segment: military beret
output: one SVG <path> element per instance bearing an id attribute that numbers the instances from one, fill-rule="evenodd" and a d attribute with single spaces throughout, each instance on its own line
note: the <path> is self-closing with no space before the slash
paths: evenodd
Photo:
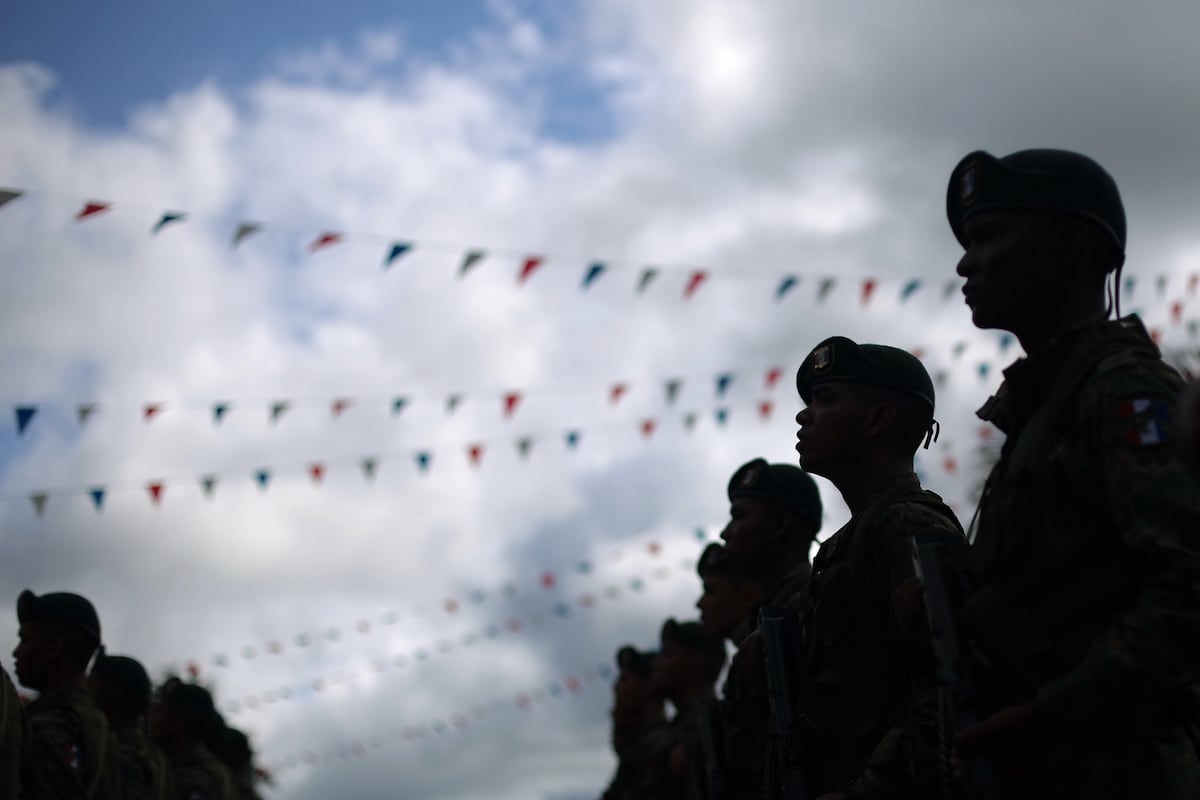
<path id="1" fill-rule="evenodd" d="M 639 651 L 631 645 L 622 646 L 617 652 L 616 659 L 618 670 L 622 672 L 630 672 L 648 678 L 653 670 L 654 662 L 658 654 L 653 651 Z"/>
<path id="2" fill-rule="evenodd" d="M 935 396 L 933 383 L 927 371 L 917 358 L 904 350 L 886 345 L 870 344 L 860 345 L 845 337 L 837 336 L 825 340 L 818 344 L 802 363 L 798 371 L 796 380 L 798 393 L 806 404 L 811 403 L 813 387 L 826 383 L 856 383 L 882 387 L 906 393 L 927 403 L 932 414 L 935 404 Z"/>
<path id="3" fill-rule="evenodd" d="M 712 576 L 731 576 L 735 577 L 741 575 L 729 558 L 724 547 L 717 543 L 710 543 L 705 549 L 697 563 L 697 573 L 702 579 Z"/>
<path id="4" fill-rule="evenodd" d="M 723 640 L 708 635 L 701 623 L 696 621 L 678 622 L 671 617 L 665 621 L 661 631 L 661 640 L 663 644 L 673 643 L 690 650 L 724 655 L 725 651 Z"/>
<path id="5" fill-rule="evenodd" d="M 1123 254 L 1126 243 L 1126 220 L 1123 204 L 1115 181 L 1107 171 L 1092 159 L 1076 152 L 1052 149 L 1030 149 L 997 158 L 983 151 L 972 152 L 962 159 L 952 172 L 947 191 L 947 216 L 958 242 L 966 248 L 965 223 L 972 215 L 985 211 L 1004 209 L 1052 210 L 1070 213 L 1094 222 L 1110 235 Z"/>
<path id="6" fill-rule="evenodd" d="M 90 635 L 98 645 L 101 639 L 101 631 L 99 618 L 91 602 L 79 595 L 65 592 L 48 593 L 40 596 L 27 589 L 19 595 L 17 603 L 18 622 L 53 623 L 74 627 Z"/>
<path id="7" fill-rule="evenodd" d="M 728 485 L 727 493 L 730 500 L 740 496 L 754 496 L 767 498 L 780 504 L 790 511 L 819 528 L 821 524 L 823 513 L 819 490 L 811 477 L 797 466 L 786 464 L 768 464 L 764 459 L 758 458 L 746 463 L 735 472 Z"/>
<path id="8" fill-rule="evenodd" d="M 149 702 L 152 687 L 150 679 L 143 665 L 135 659 L 125 656 L 105 654 L 97 657 L 92 669 L 92 675 L 101 679 L 120 689 L 130 696 L 145 704 Z"/>

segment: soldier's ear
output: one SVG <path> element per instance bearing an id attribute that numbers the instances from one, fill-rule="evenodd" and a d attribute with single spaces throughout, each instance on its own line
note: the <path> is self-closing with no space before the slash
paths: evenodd
<path id="1" fill-rule="evenodd" d="M 895 424 L 898 414 L 896 408 L 887 402 L 871 406 L 865 415 L 863 431 L 864 435 L 871 438 L 887 434 Z"/>

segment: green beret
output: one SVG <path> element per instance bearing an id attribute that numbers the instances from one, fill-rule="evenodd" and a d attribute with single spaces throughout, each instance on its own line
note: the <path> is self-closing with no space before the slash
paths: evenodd
<path id="1" fill-rule="evenodd" d="M 1048 149 L 1034 149 L 1017 152 L 999 159 L 983 151 L 976 151 L 963 158 L 952 172 L 947 191 L 947 216 L 958 242 L 966 248 L 965 223 L 972 215 L 983 211 L 1010 209 L 1052 210 L 1070 213 L 1094 222 L 1110 235 L 1122 254 L 1126 244 L 1126 219 L 1122 201 L 1115 181 L 1105 169 L 1088 157 L 1071 151 Z"/>
<path id="2" fill-rule="evenodd" d="M 836 336 L 825 340 L 818 344 L 802 363 L 796 376 L 797 389 L 805 404 L 811 404 L 813 387 L 826 383 L 856 383 L 887 388 L 905 393 L 924 401 L 929 407 L 932 415 L 935 405 L 934 385 L 928 373 L 916 356 L 898 348 L 875 344 L 860 345 L 845 337 Z"/>
<path id="3" fill-rule="evenodd" d="M 686 649 L 715 655 L 719 654 L 723 657 L 726 654 L 723 639 L 709 636 L 700 622 L 696 621 L 678 622 L 671 617 L 664 622 L 661 633 L 661 640 L 664 645 L 672 642 Z"/>
<path id="4" fill-rule="evenodd" d="M 98 656 L 92 668 L 92 675 L 105 681 L 118 688 L 137 701 L 142 711 L 148 706 L 152 688 L 151 681 L 143 665 L 135 659 L 125 656 L 104 654 Z"/>
<path id="5" fill-rule="evenodd" d="M 618 670 L 622 672 L 628 672 L 648 678 L 652 672 L 657 653 L 653 651 L 640 651 L 629 645 L 621 647 L 617 652 L 616 659 Z"/>
<path id="6" fill-rule="evenodd" d="M 101 641 L 100 623 L 94 607 L 86 598 L 76 594 L 64 592 L 49 593 L 39 596 L 27 589 L 20 594 L 17 603 L 17 614 L 19 625 L 29 622 L 38 623 L 53 623 L 74 627 L 90 635 L 97 644 Z"/>
<path id="7" fill-rule="evenodd" d="M 766 498 L 779 504 L 819 529 L 821 525 L 823 513 L 819 490 L 811 477 L 797 466 L 786 464 L 769 464 L 763 459 L 759 458 L 746 463 L 735 472 L 728 485 L 727 492 L 730 500 L 740 496 L 753 496 Z"/>

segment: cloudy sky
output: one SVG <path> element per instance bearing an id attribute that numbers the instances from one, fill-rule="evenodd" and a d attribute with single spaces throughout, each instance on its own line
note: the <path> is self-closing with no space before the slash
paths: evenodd
<path id="1" fill-rule="evenodd" d="M 698 589 L 690 563 L 723 523 L 727 476 L 752 456 L 793 462 L 794 369 L 815 343 L 834 333 L 921 350 L 939 385 L 942 440 L 918 462 L 924 478 L 968 517 L 979 427 L 971 415 L 1018 349 L 975 329 L 950 283 L 959 252 L 942 214 L 947 173 L 965 152 L 1055 145 L 1087 151 L 1113 171 L 1125 195 L 1131 226 L 1125 309 L 1138 310 L 1171 344 L 1186 345 L 1200 255 L 1200 93 L 1196 3 L 1157 2 L 1153 14 L 1125 2 L 984 3 L 684 2 L 210 2 L 52 7 L 31 1 L 6 4 L 0 32 L 0 187 L 25 192 L 0 211 L 0 586 L 13 602 L 20 589 L 81 591 L 98 605 L 109 651 L 135 654 L 158 674 L 193 664 L 277 776 L 272 798 L 589 798 L 609 777 L 607 665 L 621 642 L 650 645 L 664 616 L 689 616 Z M 829 534 L 847 517 L 834 488 L 823 483 Z M 24 435 L 17 436 L 15 406 L 38 408 Z M 15 643 L 15 615 L 0 616 L 0 641 Z M 386 270 L 381 264 L 395 241 L 413 245 Z M 111 202 L 107 211 L 75 221 L 87 201 Z M 463 278 L 457 273 L 468 250 L 487 253 Z M 342 233 L 340 242 L 310 253 L 322 232 Z M 585 291 L 582 279 L 594 262 L 607 267 Z M 242 222 L 263 226 L 232 248 Z M 152 234 L 165 211 L 188 215 Z M 517 277 L 529 257 L 543 259 L 522 284 Z M 502 398 L 522 392 L 511 416 Z M 707 277 L 684 299 L 697 269 Z M 290 403 L 272 424 L 271 404 Z M 799 282 L 776 300 L 787 275 Z M 646 267 L 658 275 L 638 293 Z"/>

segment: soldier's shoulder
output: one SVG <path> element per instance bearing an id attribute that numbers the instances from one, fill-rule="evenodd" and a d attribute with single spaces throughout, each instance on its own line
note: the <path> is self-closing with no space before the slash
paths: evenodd
<path id="1" fill-rule="evenodd" d="M 950 537 L 962 537 L 961 525 L 953 513 L 937 494 L 926 491 L 919 497 L 904 498 L 879 510 L 871 521 L 871 533 L 876 536 L 911 535 L 918 532 L 941 532 Z"/>

